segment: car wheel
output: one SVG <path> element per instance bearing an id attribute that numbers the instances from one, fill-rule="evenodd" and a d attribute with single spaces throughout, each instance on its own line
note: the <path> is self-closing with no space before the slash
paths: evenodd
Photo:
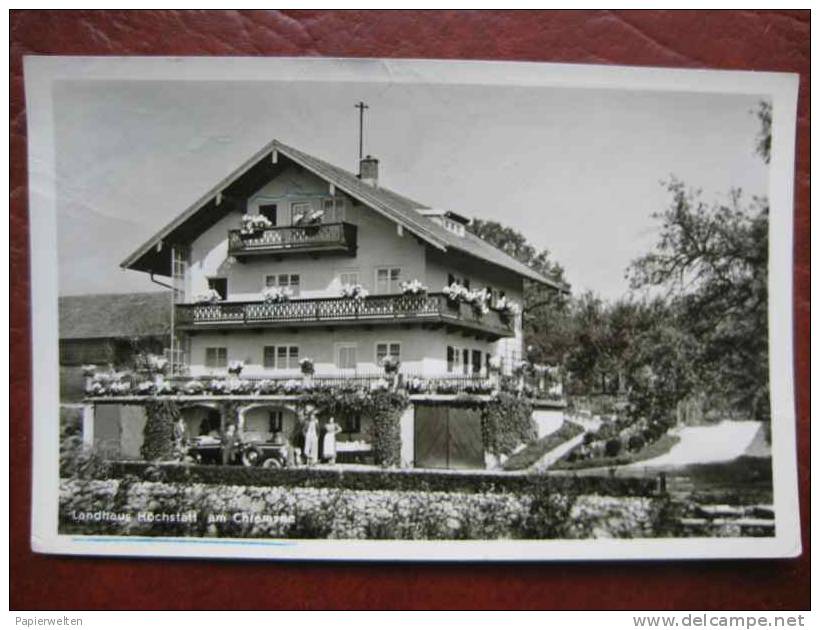
<path id="1" fill-rule="evenodd" d="M 272 457 L 263 461 L 262 466 L 264 468 L 282 468 L 282 462 L 278 458 Z"/>
<path id="2" fill-rule="evenodd" d="M 249 467 L 253 467 L 258 465 L 262 457 L 262 454 L 260 450 L 254 447 L 249 448 L 242 453 L 242 462 L 245 466 Z"/>

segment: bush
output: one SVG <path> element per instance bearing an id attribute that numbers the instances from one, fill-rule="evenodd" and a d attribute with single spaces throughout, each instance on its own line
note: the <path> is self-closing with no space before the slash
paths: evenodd
<path id="1" fill-rule="evenodd" d="M 532 443 L 522 450 L 512 455 L 504 464 L 504 470 L 522 470 L 531 466 L 540 460 L 544 455 L 585 431 L 581 426 L 575 423 L 565 420 L 557 431 L 543 437 Z"/>
<path id="2" fill-rule="evenodd" d="M 146 402 L 146 423 L 143 431 L 144 439 L 141 449 L 141 455 L 146 460 L 172 460 L 174 447 L 173 426 L 179 415 L 179 410 L 176 402 L 165 400 L 151 400 Z"/>
<path id="3" fill-rule="evenodd" d="M 645 441 L 643 437 L 639 435 L 632 435 L 628 440 L 628 449 L 631 451 L 637 451 L 641 449 L 645 446 Z"/>
<path id="4" fill-rule="evenodd" d="M 605 443 L 605 447 L 604 452 L 607 457 L 613 457 L 617 456 L 620 452 L 622 447 L 622 441 L 618 438 L 611 438 Z"/>
<path id="5" fill-rule="evenodd" d="M 160 464 L 153 465 L 143 462 L 113 462 L 110 477 L 136 476 L 144 479 L 148 469 L 153 476 L 156 469 L 161 469 L 165 479 L 170 483 L 197 483 L 218 486 L 245 486 L 363 490 L 455 492 L 503 493 L 529 492 L 534 483 L 548 483 L 555 493 L 570 490 L 580 494 L 597 493 L 615 496 L 649 496 L 655 492 L 657 482 L 653 479 L 627 478 L 556 476 L 544 480 L 543 475 L 536 474 L 501 476 L 483 471 L 461 471 L 457 476 L 447 471 L 438 472 L 407 470 L 341 470 L 320 468 L 289 468 L 275 469 L 249 468 L 241 466 L 223 466 Z"/>
<path id="6" fill-rule="evenodd" d="M 537 430 L 532 416 L 533 410 L 531 403 L 524 398 L 502 392 L 494 399 L 482 405 L 482 416 L 481 421 L 483 442 L 485 450 L 495 455 L 508 455 L 521 444 L 532 442 L 537 438 Z"/>
<path id="7" fill-rule="evenodd" d="M 653 508 L 664 498 L 604 497 L 556 489 L 547 477 L 523 493 L 446 493 L 415 490 L 404 492 L 329 490 L 310 488 L 264 488 L 144 482 L 132 477 L 116 480 L 80 482 L 64 481 L 60 486 L 59 531 L 64 534 L 107 534 L 141 536 L 195 536 L 243 538 L 304 538 L 431 540 L 521 538 L 562 538 L 652 536 Z M 111 512 L 131 517 L 111 520 L 74 520 L 73 512 Z M 184 514 L 190 518 L 173 520 L 134 518 L 135 513 Z M 210 520 L 215 514 L 223 518 Z"/>

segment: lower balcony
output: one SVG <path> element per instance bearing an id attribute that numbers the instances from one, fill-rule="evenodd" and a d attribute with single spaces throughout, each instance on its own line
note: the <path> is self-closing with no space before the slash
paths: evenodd
<path id="1" fill-rule="evenodd" d="M 335 298 L 294 299 L 286 302 L 272 303 L 262 301 L 248 302 L 225 302 L 202 304 L 181 304 L 176 306 L 175 321 L 176 329 L 189 331 L 215 329 L 283 328 L 390 325 L 416 325 L 447 328 L 473 333 L 493 341 L 503 337 L 511 337 L 515 334 L 512 320 L 493 310 L 482 314 L 467 303 L 450 301 L 444 294 L 424 294 L 420 295 L 374 295 L 363 299 Z"/>
<path id="2" fill-rule="evenodd" d="M 299 226 L 287 226 L 270 228 L 251 234 L 244 234 L 239 230 L 229 230 L 229 254 L 242 262 L 248 257 L 263 255 L 283 256 L 287 254 L 306 253 L 310 254 L 331 253 L 355 255 L 357 246 L 357 227 L 352 224 L 341 222 Z"/>

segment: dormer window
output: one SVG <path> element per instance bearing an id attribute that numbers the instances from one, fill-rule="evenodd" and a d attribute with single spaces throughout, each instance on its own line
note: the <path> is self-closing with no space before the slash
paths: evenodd
<path id="1" fill-rule="evenodd" d="M 443 227 L 449 231 L 459 236 L 463 237 L 465 234 L 465 230 L 464 225 L 457 222 L 447 217 L 443 217 L 442 223 Z"/>

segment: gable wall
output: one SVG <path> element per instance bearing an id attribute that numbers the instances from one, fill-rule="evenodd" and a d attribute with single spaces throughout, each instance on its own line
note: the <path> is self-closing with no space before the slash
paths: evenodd
<path id="1" fill-rule="evenodd" d="M 358 251 L 355 257 L 340 255 L 322 255 L 316 258 L 305 255 L 284 257 L 279 261 L 272 257 L 259 257 L 243 262 L 228 263 L 228 230 L 240 227 L 240 213 L 233 213 L 221 220 L 198 237 L 192 245 L 188 280 L 186 284 L 186 301 L 192 301 L 196 295 L 207 291 L 207 277 L 219 276 L 228 278 L 228 299 L 232 301 L 259 300 L 264 287 L 266 275 L 284 273 L 300 275 L 302 297 L 338 297 L 340 290 L 339 273 L 357 271 L 359 275 L 359 282 L 374 293 L 376 267 L 401 266 L 403 279 L 425 278 L 424 247 L 413 237 L 407 234 L 400 238 L 394 223 L 364 206 L 354 206 L 348 198 L 345 220 L 358 226 Z M 255 214 L 260 203 L 278 203 L 277 224 L 286 226 L 290 221 L 290 203 L 297 201 L 314 200 L 318 201 L 329 193 L 329 187 L 324 181 L 303 170 L 292 167 L 249 198 L 246 209 Z"/>

